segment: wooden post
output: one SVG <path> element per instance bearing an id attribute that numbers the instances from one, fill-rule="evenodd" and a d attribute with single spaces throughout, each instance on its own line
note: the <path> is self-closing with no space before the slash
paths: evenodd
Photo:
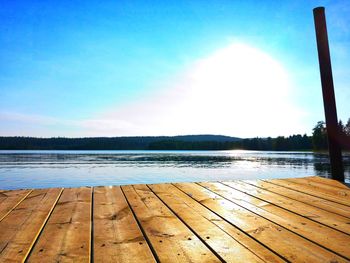
<path id="1" fill-rule="evenodd" d="M 339 129 L 337 117 L 335 98 L 331 65 L 327 31 L 325 13 L 325 7 L 318 7 L 313 10 L 315 26 L 318 54 L 320 71 L 322 88 L 324 107 L 328 139 L 329 154 L 331 166 L 332 178 L 339 181 L 344 182 L 344 175 L 341 149 L 339 139 Z"/>

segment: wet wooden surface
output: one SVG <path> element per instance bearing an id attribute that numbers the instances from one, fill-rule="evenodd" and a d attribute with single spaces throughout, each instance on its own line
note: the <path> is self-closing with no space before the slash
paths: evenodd
<path id="1" fill-rule="evenodd" d="M 316 177 L 303 178 L 243 181 L 210 182 L 115 186 L 14 190 L 10 191 L 0 191 L 0 262 L 176 262 L 350 262 L 350 188 L 333 180 Z"/>

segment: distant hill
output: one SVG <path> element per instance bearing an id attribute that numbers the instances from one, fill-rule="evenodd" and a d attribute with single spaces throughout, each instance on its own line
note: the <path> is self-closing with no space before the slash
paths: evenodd
<path id="1" fill-rule="evenodd" d="M 207 134 L 209 135 L 182 135 L 178 136 L 166 137 L 165 138 L 177 140 L 186 141 L 192 141 L 196 142 L 203 141 L 210 141 L 223 142 L 227 142 L 240 141 L 241 139 L 242 138 L 226 136 L 222 135 L 213 135 Z M 160 137 L 158 138 L 163 138 L 164 140 L 164 137 Z"/>
<path id="2" fill-rule="evenodd" d="M 240 138 L 220 135 L 183 135 L 179 136 L 151 136 L 129 137 L 100 137 L 78 138 L 64 138 L 60 137 L 50 138 L 20 137 L 0 137 L 0 150 L 137 150 L 160 149 L 187 149 L 221 149 L 229 147 L 231 143 L 240 141 Z M 172 141 L 172 145 L 168 143 Z"/>

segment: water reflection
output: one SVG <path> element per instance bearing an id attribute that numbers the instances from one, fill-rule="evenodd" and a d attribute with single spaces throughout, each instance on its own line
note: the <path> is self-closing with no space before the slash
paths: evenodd
<path id="1" fill-rule="evenodd" d="M 327 154 L 316 154 L 309 152 L 271 152 L 249 151 L 0 151 L 0 188 L 3 189 L 56 187 L 60 186 L 67 187 L 72 186 L 144 183 L 173 182 L 219 180 L 273 178 L 298 177 L 317 175 L 329 177 L 330 173 L 330 166 Z M 346 178 L 350 179 L 350 155 L 344 155 L 344 162 Z"/>

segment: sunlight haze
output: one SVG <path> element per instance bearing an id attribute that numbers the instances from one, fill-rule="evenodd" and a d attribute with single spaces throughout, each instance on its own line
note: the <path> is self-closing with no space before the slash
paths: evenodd
<path id="1" fill-rule="evenodd" d="M 263 52 L 244 44 L 238 43 L 218 50 L 206 57 L 194 62 L 192 66 L 168 87 L 163 87 L 137 100 L 137 102 L 112 109 L 99 115 L 93 120 L 86 120 L 84 124 L 89 135 L 94 136 L 101 134 L 108 136 L 115 134 L 126 135 L 158 135 L 165 134 L 169 135 L 186 134 L 219 134 L 223 131 L 228 134 L 244 137 L 255 136 L 257 129 L 261 136 L 277 136 L 283 134 L 287 135 L 290 130 L 301 133 L 307 128 L 302 123 L 304 117 L 302 110 L 297 107 L 293 101 L 293 95 L 287 72 L 279 62 Z"/>
<path id="2" fill-rule="evenodd" d="M 63 136 L 68 137 L 109 136 L 207 134 L 221 134 L 246 138 L 311 133 L 316 123 L 324 118 L 320 79 L 312 10 L 315 6 L 325 6 L 329 33 L 330 47 L 339 120 L 348 121 L 350 109 L 350 53 L 349 6 L 346 1 L 284 1 L 278 4 L 274 1 L 165 1 L 105 1 L 76 1 L 3 1 L 0 13 L 0 93 L 0 136 L 37 136 L 42 137 Z"/>

